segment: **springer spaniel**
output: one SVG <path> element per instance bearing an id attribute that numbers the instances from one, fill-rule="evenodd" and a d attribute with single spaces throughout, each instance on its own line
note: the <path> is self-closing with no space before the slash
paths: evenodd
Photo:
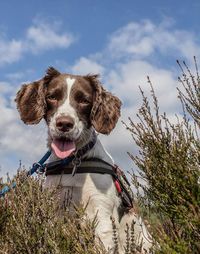
<path id="1" fill-rule="evenodd" d="M 48 125 L 48 145 L 52 150 L 52 154 L 49 160 L 52 162 L 69 157 L 90 142 L 96 133 L 108 134 L 112 131 L 116 124 L 120 115 L 121 102 L 118 98 L 105 90 L 102 86 L 97 75 L 93 75 L 81 76 L 61 73 L 52 67 L 50 67 L 43 78 L 39 80 L 22 86 L 16 97 L 17 107 L 23 122 L 27 124 L 38 124 L 43 117 Z M 45 186 L 61 186 L 61 202 L 65 202 L 65 194 L 73 189 L 72 198 L 75 203 L 87 204 L 86 213 L 89 219 L 93 219 L 97 214 L 98 224 L 96 228 L 96 234 L 101 240 L 109 253 L 116 253 L 113 240 L 113 231 L 111 217 L 114 218 L 117 230 L 119 233 L 119 253 L 124 253 L 124 248 L 126 236 L 125 233 L 126 223 L 131 224 L 133 219 L 135 222 L 134 231 L 136 240 L 143 238 L 143 248 L 149 250 L 151 244 L 148 239 L 148 233 L 143 223 L 139 219 L 134 211 L 124 212 L 122 217 L 120 214 L 122 201 L 118 194 L 111 175 L 94 173 L 85 173 L 83 174 L 75 173 L 75 175 L 65 174 L 56 174 L 47 176 Z M 104 148 L 98 137 L 94 145 L 82 156 L 81 160 L 89 159 L 94 157 L 112 165 L 114 164 L 113 159 Z"/>

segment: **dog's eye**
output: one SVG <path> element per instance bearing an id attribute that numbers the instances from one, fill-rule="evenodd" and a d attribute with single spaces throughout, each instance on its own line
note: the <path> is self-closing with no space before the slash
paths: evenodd
<path id="1" fill-rule="evenodd" d="M 85 104 L 86 105 L 90 104 L 90 101 L 85 98 L 81 98 L 77 101 L 81 104 Z"/>
<path id="2" fill-rule="evenodd" d="M 80 104 L 85 105 L 89 105 L 90 104 L 90 100 L 86 97 L 88 96 L 85 96 L 82 92 L 78 92 L 75 96 L 75 100 Z"/>
<path id="3" fill-rule="evenodd" d="M 56 95 L 52 94 L 53 95 L 47 95 L 47 100 L 52 101 L 56 101 L 57 100 Z"/>

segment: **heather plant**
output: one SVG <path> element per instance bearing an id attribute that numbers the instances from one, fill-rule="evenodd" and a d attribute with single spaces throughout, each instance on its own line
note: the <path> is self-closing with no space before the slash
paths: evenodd
<path id="1" fill-rule="evenodd" d="M 126 127 L 130 131 L 139 151 L 138 155 L 129 154 L 131 158 L 139 169 L 137 173 L 133 173 L 132 177 L 133 183 L 137 190 L 137 195 L 138 201 L 144 212 L 151 222 L 151 231 L 159 247 L 155 251 L 155 253 L 185 253 L 200 253 L 200 185 L 199 181 L 200 177 L 200 142 L 199 138 L 200 116 L 200 80 L 196 61 L 194 57 L 196 70 L 196 74 L 194 76 L 185 63 L 178 63 L 182 71 L 179 81 L 182 85 L 178 87 L 178 96 L 180 100 L 183 111 L 183 117 L 177 117 L 177 122 L 172 122 L 165 113 L 161 114 L 159 108 L 158 101 L 149 77 L 147 78 L 150 86 L 151 96 L 150 102 L 141 89 L 143 103 L 137 115 L 137 121 L 133 121 L 130 117 Z"/>
<path id="2" fill-rule="evenodd" d="M 149 77 L 148 81 L 151 93 L 150 101 L 141 89 L 143 103 L 137 115 L 137 121 L 130 118 L 126 127 L 131 133 L 134 141 L 138 147 L 139 153 L 135 155 L 128 153 L 138 168 L 138 173 L 131 172 L 133 184 L 137 191 L 136 200 L 140 210 L 150 226 L 149 230 L 154 240 L 154 253 L 167 254 L 181 254 L 200 253 L 200 142 L 199 138 L 200 116 L 200 79 L 195 58 L 196 73 L 194 76 L 185 63 L 179 65 L 183 74 L 179 78 L 178 96 L 183 113 L 182 117 L 178 117 L 176 122 L 170 120 L 165 113 L 161 114 L 158 101 Z M 69 197 L 63 211 L 59 204 L 59 189 L 42 189 L 44 179 L 40 177 L 25 179 L 25 173 L 21 172 L 15 179 L 18 188 L 6 194 L 5 198 L 0 199 L 0 254 L 24 254 L 28 253 L 37 254 L 50 253 L 67 254 L 107 254 L 101 243 L 95 240 L 95 228 L 98 222 L 96 218 L 92 221 L 87 220 L 84 207 L 78 207 L 73 205 Z M 127 224 L 126 233 L 125 254 L 132 254 L 141 253 L 141 246 L 137 245 L 134 236 L 134 221 L 130 228 Z M 113 222 L 113 240 L 115 244 L 117 254 L 118 242 L 117 232 L 114 219 Z M 72 214 L 70 209 L 72 205 L 74 209 Z M 5 186 L 0 180 L 0 187 Z"/>
<path id="3" fill-rule="evenodd" d="M 85 215 L 85 207 L 81 206 L 75 206 L 72 201 L 70 196 L 66 195 L 66 201 L 63 208 L 59 203 L 59 189 L 43 189 L 44 177 L 31 177 L 27 178 L 25 171 L 20 173 L 12 180 L 17 182 L 17 187 L 13 190 L 7 193 L 5 197 L 0 199 L 0 254 L 24 254 L 28 253 L 43 254 L 49 254 L 53 253 L 64 254 L 109 254 L 110 252 L 105 250 L 102 244 L 95 235 L 95 228 L 98 222 L 96 217 L 93 221 L 88 220 Z M 127 228 L 127 241 L 124 245 L 125 249 L 125 254 L 140 254 L 142 245 L 138 246 L 135 242 L 134 235 L 134 229 Z M 111 218 L 113 226 L 113 239 L 116 249 L 115 254 L 118 254 L 118 234 L 114 219 Z"/>
<path id="4" fill-rule="evenodd" d="M 0 200 L 0 253 L 5 254 L 20 254 L 31 253 L 40 254 L 44 253 L 53 254 L 57 253 L 62 254 L 84 253 L 95 254 L 97 253 L 102 254 L 107 253 L 102 245 L 102 244 L 95 241 L 94 234 L 95 227 L 97 222 L 96 219 L 92 221 L 87 220 L 84 215 L 84 207 L 75 207 L 73 215 L 70 213 L 69 209 L 62 210 L 59 206 L 59 199 L 58 190 L 44 190 L 42 187 L 43 179 L 37 178 L 29 178 L 24 181 L 25 174 L 21 174 L 16 178 L 17 184 L 17 188 L 6 195 L 6 197 Z"/>

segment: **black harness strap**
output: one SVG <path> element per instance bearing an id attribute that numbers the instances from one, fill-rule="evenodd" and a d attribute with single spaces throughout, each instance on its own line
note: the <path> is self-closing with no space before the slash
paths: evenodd
<path id="1" fill-rule="evenodd" d="M 113 176 L 114 177 L 116 176 L 115 172 L 113 170 L 113 166 L 106 162 L 100 159 L 96 158 L 91 158 L 93 159 L 86 159 L 81 161 L 81 165 L 77 167 L 76 172 L 76 174 L 89 173 L 108 174 Z M 62 173 L 63 174 L 72 174 L 73 168 L 74 167 L 72 163 L 72 162 L 67 165 L 58 163 L 59 162 L 53 162 L 46 165 L 46 176 L 49 175 L 58 175 Z"/>
<path id="2" fill-rule="evenodd" d="M 76 174 L 91 173 L 104 174 L 108 174 L 113 176 L 114 177 L 116 176 L 113 170 L 112 169 L 97 167 L 83 167 L 79 166 L 76 171 Z M 56 170 L 57 169 L 53 169 L 46 171 L 46 176 L 51 175 L 68 174 L 72 174 L 73 168 L 74 167 L 70 167 L 65 168 L 60 168 Z"/>
<path id="3" fill-rule="evenodd" d="M 133 196 L 131 188 L 129 183 L 126 177 L 121 169 L 115 165 L 112 165 L 100 159 L 96 158 L 91 158 L 93 159 L 86 159 L 81 161 L 81 165 L 77 167 L 76 172 L 76 174 L 90 173 L 97 174 L 106 174 L 111 175 L 115 184 L 118 193 L 122 200 L 123 206 L 129 209 L 133 207 Z M 56 163 L 50 163 L 46 165 L 46 176 L 51 175 L 53 175 L 72 174 L 73 170 L 73 164 L 71 163 L 67 165 L 60 164 L 55 162 Z"/>

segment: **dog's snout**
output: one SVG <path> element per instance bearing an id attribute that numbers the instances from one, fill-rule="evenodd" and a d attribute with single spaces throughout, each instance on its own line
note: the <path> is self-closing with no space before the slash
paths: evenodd
<path id="1" fill-rule="evenodd" d="M 67 116 L 64 116 L 57 118 L 56 122 L 56 126 L 59 131 L 64 132 L 68 132 L 73 129 L 74 125 L 74 121 L 71 117 Z"/>

